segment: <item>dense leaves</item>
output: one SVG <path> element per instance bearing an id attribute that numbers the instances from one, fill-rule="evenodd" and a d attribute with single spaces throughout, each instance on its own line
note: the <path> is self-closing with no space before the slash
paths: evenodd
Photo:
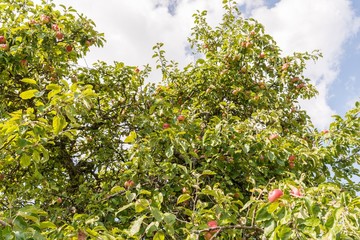
<path id="1" fill-rule="evenodd" d="M 136 67 L 119 62 L 110 65 L 100 61 L 91 67 L 79 67 L 76 62 L 85 55 L 91 46 L 103 46 L 103 35 L 94 30 L 94 23 L 70 7 L 61 6 L 60 11 L 52 2 L 36 5 L 29 1 L 12 0 L 0 4 L 0 101 L 0 236 L 5 239 L 263 239 L 360 239 L 360 198 L 355 196 L 360 187 L 353 177 L 359 175 L 359 102 L 343 117 L 335 116 L 329 130 L 317 131 L 297 100 L 311 98 L 317 92 L 303 73 L 307 60 L 315 60 L 321 55 L 316 52 L 283 56 L 275 41 L 264 30 L 263 26 L 255 20 L 242 18 L 234 2 L 223 1 L 225 13 L 219 26 L 213 28 L 206 23 L 206 11 L 194 14 L 195 23 L 189 42 L 197 60 L 182 69 L 174 62 L 167 61 L 161 42 L 154 46 L 154 56 L 163 75 L 163 81 L 157 85 L 144 83 L 150 71 L 150 66 Z"/>

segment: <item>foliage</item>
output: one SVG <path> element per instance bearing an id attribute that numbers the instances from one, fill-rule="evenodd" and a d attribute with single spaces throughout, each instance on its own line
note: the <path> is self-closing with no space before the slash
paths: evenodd
<path id="1" fill-rule="evenodd" d="M 259 239 L 360 239 L 360 198 L 355 196 L 360 187 L 351 177 L 359 175 L 359 115 L 360 107 L 359 103 L 342 118 L 336 115 L 329 130 L 319 132 L 312 124 L 307 114 L 298 104 L 298 100 L 312 98 L 317 92 L 303 73 L 307 60 L 319 58 L 319 53 L 295 53 L 290 56 L 282 56 L 281 51 L 272 37 L 265 33 L 262 25 L 255 20 L 242 18 L 234 2 L 223 1 L 225 12 L 222 23 L 214 29 L 206 23 L 206 11 L 194 14 L 195 23 L 189 43 L 198 59 L 181 70 L 176 63 L 167 61 L 161 42 L 154 47 L 154 55 L 163 74 L 163 81 L 158 85 L 144 83 L 151 69 L 146 65 L 142 69 L 119 62 L 110 65 L 100 61 L 90 68 L 77 66 L 77 61 L 85 55 L 91 46 L 103 46 L 103 35 L 94 30 L 94 23 L 70 7 L 57 10 L 53 3 L 37 5 L 25 0 L 11 0 L 0 4 L 1 29 L 0 35 L 5 37 L 0 46 L 0 200 L 0 236 L 4 239 Z M 274 201 L 268 201 L 267 196 L 272 189 L 281 189 L 285 195 Z"/>

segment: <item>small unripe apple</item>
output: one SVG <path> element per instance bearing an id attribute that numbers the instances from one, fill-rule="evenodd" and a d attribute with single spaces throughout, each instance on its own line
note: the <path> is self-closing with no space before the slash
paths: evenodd
<path id="1" fill-rule="evenodd" d="M 247 71 L 247 69 L 244 65 L 241 69 L 242 74 L 243 73 L 246 73 Z"/>
<path id="2" fill-rule="evenodd" d="M 140 69 L 139 68 L 135 68 L 134 72 L 137 73 L 141 72 L 140 71 Z"/>
<path id="3" fill-rule="evenodd" d="M 67 45 L 65 49 L 66 49 L 67 52 L 71 52 L 73 49 L 71 45 Z"/>
<path id="4" fill-rule="evenodd" d="M 86 46 L 89 47 L 92 45 L 92 41 L 90 40 L 86 40 L 85 43 Z"/>
<path id="5" fill-rule="evenodd" d="M 247 44 L 248 43 L 244 41 L 242 42 L 241 43 L 241 47 L 244 47 L 245 48 Z"/>
<path id="6" fill-rule="evenodd" d="M 127 190 L 128 189 L 134 186 L 135 185 L 134 181 L 130 180 L 126 180 L 128 181 L 125 181 L 124 186 Z"/>
<path id="7" fill-rule="evenodd" d="M 60 30 L 58 25 L 56 24 L 52 24 L 52 30 L 57 31 L 59 31 Z"/>
<path id="8" fill-rule="evenodd" d="M 41 15 L 40 17 L 40 21 L 45 24 L 49 23 L 50 21 L 50 17 L 46 15 Z"/>
<path id="9" fill-rule="evenodd" d="M 188 191 L 186 187 L 183 187 L 182 189 L 182 193 L 185 193 L 183 194 L 188 193 Z"/>
<path id="10" fill-rule="evenodd" d="M 62 40 L 64 38 L 64 34 L 62 32 L 58 31 L 57 31 L 55 35 L 57 40 Z M 70 52 L 72 50 L 71 48 Z"/>
<path id="11" fill-rule="evenodd" d="M 0 44 L 2 44 L 6 42 L 6 38 L 5 37 L 1 35 L 0 38 Z"/>
<path id="12" fill-rule="evenodd" d="M 250 36 L 253 36 L 257 33 L 255 31 L 251 31 L 250 34 Z"/>
<path id="13" fill-rule="evenodd" d="M 268 198 L 269 202 L 273 202 L 280 198 L 283 194 L 283 192 L 279 189 L 275 189 L 269 193 Z"/>
<path id="14" fill-rule="evenodd" d="M 164 128 L 162 129 L 166 129 L 170 128 L 170 124 L 168 123 L 164 123 L 162 127 Z"/>
<path id="15" fill-rule="evenodd" d="M 234 198 L 236 199 L 240 199 L 240 194 L 238 193 L 234 193 Z"/>
<path id="16" fill-rule="evenodd" d="M 324 130 L 320 133 L 325 134 L 329 133 L 329 130 Z"/>
<path id="17" fill-rule="evenodd" d="M 296 197 L 301 197 L 302 195 L 299 189 L 295 187 L 291 187 L 290 195 Z"/>
<path id="18" fill-rule="evenodd" d="M 185 116 L 181 115 L 180 114 L 177 118 L 177 119 L 179 122 L 183 122 L 185 120 Z"/>
<path id="19" fill-rule="evenodd" d="M 31 19 L 29 22 L 30 25 L 34 25 L 38 23 L 35 19 Z"/>
<path id="20" fill-rule="evenodd" d="M 261 58 L 265 58 L 265 56 L 266 56 L 264 52 L 261 52 L 259 56 Z"/>
<path id="21" fill-rule="evenodd" d="M 57 201 L 58 204 L 61 204 L 62 202 L 62 198 L 60 197 L 58 197 L 56 201 Z"/>
<path id="22" fill-rule="evenodd" d="M 280 136 L 277 134 L 271 134 L 269 137 L 270 140 L 276 139 Z"/>
<path id="23" fill-rule="evenodd" d="M 291 83 L 294 83 L 300 81 L 300 78 L 298 77 L 294 77 L 291 79 Z"/>
<path id="24" fill-rule="evenodd" d="M 5 176 L 2 172 L 0 175 L 0 181 L 3 181 L 5 178 Z"/>

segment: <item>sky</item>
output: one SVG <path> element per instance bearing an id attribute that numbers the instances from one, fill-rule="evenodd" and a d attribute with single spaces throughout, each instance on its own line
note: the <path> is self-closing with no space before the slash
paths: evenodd
<path id="1" fill-rule="evenodd" d="M 360 0 L 237 0 L 244 18 L 254 18 L 264 25 L 267 33 L 273 36 L 285 55 L 295 52 L 311 52 L 316 49 L 321 51 L 324 56 L 315 63 L 309 60 L 305 75 L 310 78 L 320 93 L 313 100 L 301 101 L 301 106 L 307 110 L 314 124 L 319 130 L 328 129 L 334 114 L 343 116 L 346 112 L 354 106 L 355 101 L 360 101 Z M 187 43 L 193 24 L 192 15 L 198 10 L 208 10 L 208 22 L 213 26 L 220 22 L 223 13 L 221 0 L 109 0 L 103 1 L 75 0 L 52 0 L 56 5 L 63 4 L 67 6 L 72 6 L 79 12 L 95 21 L 97 30 L 104 33 L 107 42 L 103 48 L 94 48 L 85 58 L 88 65 L 100 60 L 110 63 L 114 61 L 120 61 L 126 64 L 140 67 L 148 63 L 155 66 L 152 47 L 159 42 L 163 42 L 167 58 L 179 62 L 180 66 L 184 66 L 193 60 L 193 57 L 186 53 Z M 150 80 L 156 82 L 161 79 L 160 73 L 155 71 L 150 75 Z"/>

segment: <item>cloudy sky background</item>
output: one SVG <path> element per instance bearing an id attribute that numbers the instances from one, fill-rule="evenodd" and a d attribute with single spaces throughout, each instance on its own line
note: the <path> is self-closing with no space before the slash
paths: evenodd
<path id="1" fill-rule="evenodd" d="M 324 57 L 315 63 L 309 62 L 306 74 L 316 84 L 319 94 L 316 99 L 302 102 L 302 106 L 307 110 L 313 122 L 320 130 L 327 129 L 333 114 L 342 115 L 354 105 L 355 101 L 359 101 L 360 94 L 360 0 L 239 0 L 238 2 L 244 17 L 253 17 L 262 23 L 265 27 L 266 32 L 273 36 L 283 50 L 284 54 L 291 54 L 295 51 L 303 52 L 318 49 L 322 52 Z M 141 66 L 148 63 L 154 64 L 152 47 L 158 42 L 164 42 L 167 58 L 179 62 L 183 66 L 192 61 L 192 57 L 186 54 L 187 40 L 193 25 L 192 15 L 197 10 L 208 10 L 208 20 L 214 26 L 220 21 L 223 13 L 221 0 L 109 0 L 103 1 L 75 0 L 54 0 L 55 5 L 62 4 L 73 7 L 95 21 L 98 31 L 104 32 L 107 42 L 104 48 L 98 49 L 94 48 L 86 58 L 88 64 L 101 60 L 111 63 L 115 61 L 122 61 L 128 65 Z M 158 81 L 162 77 L 156 72 L 151 75 L 151 81 Z"/>

